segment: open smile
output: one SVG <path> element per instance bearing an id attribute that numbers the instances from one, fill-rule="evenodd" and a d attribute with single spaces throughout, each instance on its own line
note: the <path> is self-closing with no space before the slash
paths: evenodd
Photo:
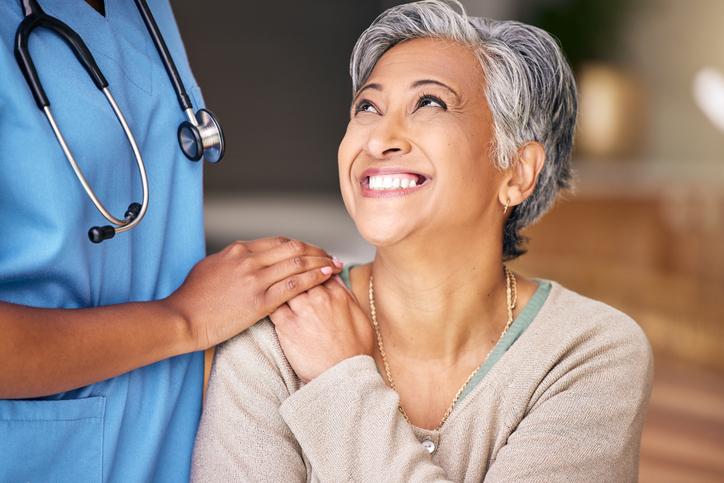
<path id="1" fill-rule="evenodd" d="M 390 170 L 368 169 L 362 175 L 360 182 L 363 197 L 382 197 L 403 196 L 414 192 L 426 186 L 431 180 L 428 176 L 418 173 L 406 171 Z"/>

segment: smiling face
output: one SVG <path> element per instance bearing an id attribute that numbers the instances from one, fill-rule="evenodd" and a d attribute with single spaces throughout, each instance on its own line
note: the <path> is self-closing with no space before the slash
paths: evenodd
<path id="1" fill-rule="evenodd" d="M 352 103 L 350 121 L 338 152 L 340 184 L 344 202 L 362 236 L 376 246 L 389 246 L 411 238 L 429 242 L 434 238 L 480 236 L 491 237 L 490 242 L 501 239 L 502 221 L 498 192 L 503 181 L 503 173 L 496 169 L 490 156 L 493 137 L 493 125 L 484 90 L 484 77 L 480 63 L 469 48 L 449 41 L 425 38 L 407 41 L 394 46 L 381 57 Z"/>

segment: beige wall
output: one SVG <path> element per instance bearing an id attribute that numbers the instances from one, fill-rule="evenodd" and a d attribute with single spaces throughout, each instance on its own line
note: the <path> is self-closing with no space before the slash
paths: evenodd
<path id="1" fill-rule="evenodd" d="M 697 71 L 705 66 L 715 67 L 724 74 L 724 0 L 649 0 L 646 9 L 640 12 L 625 28 L 629 67 L 639 74 L 649 93 L 650 122 L 645 148 L 645 155 L 650 158 L 686 163 L 718 161 L 724 163 L 724 135 L 712 125 L 694 103 L 692 92 L 692 81 Z"/>

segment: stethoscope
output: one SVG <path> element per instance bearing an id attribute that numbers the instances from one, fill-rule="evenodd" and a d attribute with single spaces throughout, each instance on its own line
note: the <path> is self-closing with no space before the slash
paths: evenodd
<path id="1" fill-rule="evenodd" d="M 46 14 L 35 0 L 20 0 L 25 17 L 17 29 L 15 43 L 15 55 L 21 70 L 29 85 L 38 106 L 45 114 L 58 141 L 67 159 L 88 196 L 101 214 L 109 221 L 110 225 L 92 227 L 87 234 L 94 244 L 112 238 L 115 234 L 130 230 L 139 224 L 146 213 L 149 201 L 149 189 L 145 166 L 137 144 L 124 116 L 115 101 L 108 87 L 108 83 L 87 47 L 79 35 L 63 22 Z M 52 114 L 49 101 L 43 88 L 28 49 L 29 36 L 36 27 L 45 27 L 55 32 L 67 43 L 90 76 L 97 88 L 103 92 L 121 125 L 133 151 L 141 178 L 143 195 L 142 203 L 133 202 L 129 206 L 123 219 L 116 218 L 108 211 L 92 189 L 73 156 Z M 175 65 L 153 16 L 145 0 L 135 0 L 136 5 L 153 40 L 175 91 L 180 105 L 188 119 L 180 124 L 177 132 L 179 145 L 185 156 L 194 162 L 202 158 L 211 163 L 217 163 L 223 158 L 225 145 L 222 128 L 213 113 L 205 109 L 200 109 L 195 113 Z"/>

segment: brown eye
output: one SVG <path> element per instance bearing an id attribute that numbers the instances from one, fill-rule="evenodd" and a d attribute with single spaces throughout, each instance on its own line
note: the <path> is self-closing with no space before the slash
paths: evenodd
<path id="1" fill-rule="evenodd" d="M 366 100 L 361 100 L 355 107 L 355 113 L 367 112 L 379 114 L 378 110 L 375 107 L 372 103 Z"/>
<path id="2" fill-rule="evenodd" d="M 426 94 L 420 97 L 417 104 L 418 108 L 427 107 L 438 107 L 446 111 L 447 107 L 446 103 L 439 98 L 435 96 Z"/>

